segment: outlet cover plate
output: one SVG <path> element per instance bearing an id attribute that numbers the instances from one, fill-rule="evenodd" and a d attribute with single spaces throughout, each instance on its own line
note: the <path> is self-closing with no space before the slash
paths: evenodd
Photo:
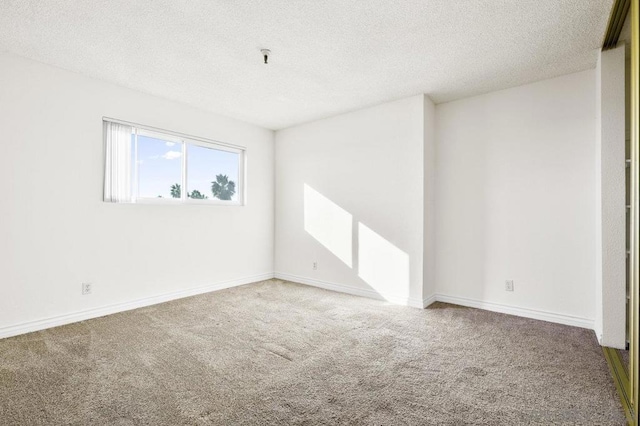
<path id="1" fill-rule="evenodd" d="M 82 295 L 86 295 L 91 294 L 92 290 L 92 284 L 90 283 L 82 283 Z"/>

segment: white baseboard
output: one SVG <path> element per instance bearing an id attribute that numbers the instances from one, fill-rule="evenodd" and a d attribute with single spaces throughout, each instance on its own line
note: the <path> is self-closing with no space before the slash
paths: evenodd
<path id="1" fill-rule="evenodd" d="M 422 307 L 425 308 L 434 303 L 437 301 L 437 296 L 438 295 L 434 294 L 424 299 L 423 298 Z"/>
<path id="2" fill-rule="evenodd" d="M 279 272 L 275 272 L 275 278 L 325 289 L 329 290 L 358 296 L 387 301 L 391 303 L 418 308 L 424 308 L 424 304 L 423 300 L 408 297 L 398 296 L 384 296 L 373 290 L 325 281 Z"/>
<path id="3" fill-rule="evenodd" d="M 459 297 L 440 294 L 434 294 L 422 300 L 402 297 L 384 297 L 373 290 L 329 282 L 280 272 L 275 272 L 275 278 L 349 294 L 381 300 L 385 300 L 391 303 L 420 308 L 424 308 L 437 301 L 517 316 L 566 325 L 590 329 L 594 329 L 594 320 L 591 319 L 556 313 L 482 301 L 473 299 Z"/>
<path id="4" fill-rule="evenodd" d="M 264 274 L 256 275 L 217 283 L 163 294 L 121 303 L 114 304 L 105 306 L 33 321 L 4 327 L 0 327 L 0 339 L 72 323 L 147 306 L 196 295 L 275 278 L 273 273 L 266 273 Z"/>
<path id="5" fill-rule="evenodd" d="M 530 309 L 495 303 L 487 302 L 479 300 L 440 294 L 435 294 L 436 301 L 447 303 L 486 310 L 501 313 L 566 325 L 579 327 L 594 330 L 594 319 L 591 319 L 539 310 Z"/>
<path id="6" fill-rule="evenodd" d="M 590 329 L 594 329 L 594 320 L 585 318 L 488 302 L 479 300 L 439 294 L 435 294 L 421 300 L 413 298 L 399 297 L 384 297 L 373 290 L 318 280 L 279 272 L 245 277 L 190 289 L 182 290 L 130 301 L 81 311 L 4 327 L 0 327 L 0 339 L 72 323 L 116 313 L 187 297 L 275 278 L 299 283 L 338 292 L 385 301 L 392 303 L 418 308 L 424 308 L 437 301 L 523 317 Z"/>

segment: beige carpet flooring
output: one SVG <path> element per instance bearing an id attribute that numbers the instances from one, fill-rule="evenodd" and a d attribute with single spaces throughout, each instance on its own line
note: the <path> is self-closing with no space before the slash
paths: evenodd
<path id="1" fill-rule="evenodd" d="M 438 303 L 423 311 L 275 280 L 271 280 L 6 339 L 0 341 L 0 425 L 334 425 L 624 425 L 625 419 L 605 361 L 592 331 Z"/>

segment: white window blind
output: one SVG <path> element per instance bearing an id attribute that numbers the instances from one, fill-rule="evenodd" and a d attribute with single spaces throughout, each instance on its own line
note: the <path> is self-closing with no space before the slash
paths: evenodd
<path id="1" fill-rule="evenodd" d="M 105 163 L 104 201 L 111 202 L 131 202 L 131 143 L 132 127 L 127 125 L 106 121 L 104 121 Z"/>

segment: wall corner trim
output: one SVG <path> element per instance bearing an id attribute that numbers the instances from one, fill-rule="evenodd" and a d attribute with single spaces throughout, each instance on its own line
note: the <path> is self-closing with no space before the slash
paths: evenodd
<path id="1" fill-rule="evenodd" d="M 433 294 L 423 299 L 423 308 L 426 308 L 432 304 L 438 301 L 437 299 L 437 295 L 435 294 Z"/>

